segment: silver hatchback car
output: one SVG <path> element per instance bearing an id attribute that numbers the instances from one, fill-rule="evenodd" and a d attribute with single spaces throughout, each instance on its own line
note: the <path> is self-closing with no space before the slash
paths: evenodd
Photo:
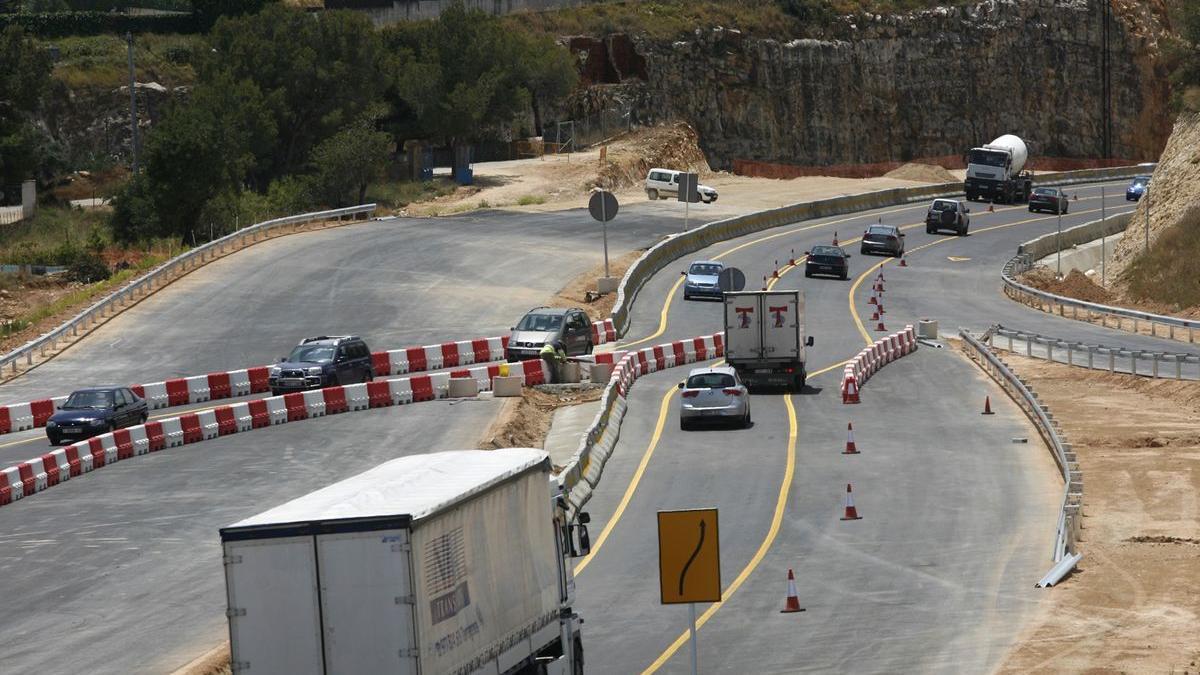
<path id="1" fill-rule="evenodd" d="M 751 425 L 750 395 L 747 388 L 740 380 L 734 368 L 730 367 L 692 369 L 686 381 L 680 383 L 680 429 L 689 430 L 694 422 L 702 420 L 735 421 L 742 429 Z"/>

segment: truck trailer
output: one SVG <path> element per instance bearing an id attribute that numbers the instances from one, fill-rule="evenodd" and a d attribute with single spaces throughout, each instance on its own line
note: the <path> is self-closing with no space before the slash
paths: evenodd
<path id="1" fill-rule="evenodd" d="M 570 557 L 588 553 L 587 514 L 580 514 L 578 525 L 568 524 L 566 502 L 552 478 L 549 455 L 541 450 L 519 448 L 490 451 L 468 450 L 409 456 L 395 459 L 220 530 L 224 557 L 232 669 L 234 673 L 309 675 L 384 673 L 423 675 L 482 673 L 493 675 L 574 675 L 584 672 L 579 617 L 572 611 L 574 584 Z"/>
<path id="2" fill-rule="evenodd" d="M 966 158 L 967 169 L 964 187 L 966 198 L 971 201 L 986 200 L 1002 203 L 1017 203 L 1027 201 L 1032 189 L 1032 173 L 1023 170 L 1028 158 L 1028 150 L 1024 140 L 1014 135 L 1008 134 L 999 137 L 986 145 L 971 149 Z"/>
<path id="3" fill-rule="evenodd" d="M 796 392 L 802 391 L 806 380 L 806 348 L 814 343 L 812 336 L 805 338 L 804 293 L 798 290 L 756 291 L 728 292 L 724 294 L 725 340 L 725 361 L 736 370 L 740 379 L 750 388 L 763 387 L 786 388 Z"/>

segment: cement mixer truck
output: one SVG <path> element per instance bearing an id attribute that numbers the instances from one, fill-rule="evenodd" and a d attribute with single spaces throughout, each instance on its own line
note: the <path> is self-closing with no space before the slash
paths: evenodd
<path id="1" fill-rule="evenodd" d="M 1004 135 L 981 147 L 971 149 L 966 158 L 967 169 L 964 189 L 967 199 L 973 201 L 983 200 L 1001 203 L 1015 203 L 1027 201 L 1032 190 L 1032 173 L 1023 170 L 1028 158 L 1028 151 L 1025 142 L 1016 135 Z"/>

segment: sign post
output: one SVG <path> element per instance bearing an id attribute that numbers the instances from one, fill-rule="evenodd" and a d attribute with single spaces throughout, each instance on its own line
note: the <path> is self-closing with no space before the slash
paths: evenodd
<path id="1" fill-rule="evenodd" d="M 1104 230 L 1102 227 L 1102 236 L 1101 240 L 1102 246 L 1102 253 L 1101 262 L 1102 272 L 1101 270 L 1102 278 L 1101 286 L 1105 286 L 1106 257 L 1105 252 L 1105 239 Z M 1101 185 L 1101 206 L 1102 216 L 1101 220 L 1102 224 L 1106 222 L 1105 199 L 1105 189 L 1103 185 Z"/>
<path id="2" fill-rule="evenodd" d="M 698 183 L 698 173 L 684 173 L 678 174 L 679 187 L 677 195 L 677 200 L 685 203 L 685 218 L 684 231 L 687 231 L 689 227 L 689 204 L 695 202 L 699 202 Z"/>
<path id="3" fill-rule="evenodd" d="M 604 260 L 604 278 L 599 281 L 597 290 L 602 294 L 612 292 L 616 289 L 615 280 L 610 276 L 607 237 L 607 222 L 615 218 L 619 209 L 619 204 L 615 196 L 610 192 L 601 188 L 594 188 L 588 206 L 591 216 L 596 220 L 602 223 L 603 230 Z"/>
<path id="4" fill-rule="evenodd" d="M 712 508 L 658 512 L 659 561 L 660 565 L 660 595 L 662 604 L 690 604 L 689 632 L 691 645 L 691 670 L 694 675 L 698 674 L 698 656 L 695 602 L 721 602 L 721 596 L 718 523 L 718 509 Z"/>

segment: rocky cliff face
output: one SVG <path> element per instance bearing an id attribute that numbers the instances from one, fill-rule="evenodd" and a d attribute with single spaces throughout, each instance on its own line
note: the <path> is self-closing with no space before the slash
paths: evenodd
<path id="1" fill-rule="evenodd" d="M 1156 0 L 990 0 L 975 5 L 936 9 L 895 16 L 845 17 L 818 37 L 785 41 L 751 39 L 738 31 L 719 28 L 697 30 L 691 39 L 664 45 L 634 38 L 636 52 L 644 62 L 645 79 L 621 77 L 617 96 L 591 95 L 576 101 L 594 105 L 614 99 L 629 107 L 634 118 L 647 122 L 681 119 L 696 127 L 711 164 L 727 168 L 735 158 L 809 165 L 903 161 L 920 157 L 956 156 L 1003 133 L 1015 133 L 1030 141 L 1035 156 L 1141 159 L 1156 157 L 1170 131 L 1165 73 L 1156 58 L 1163 13 Z M 600 56 L 588 54 L 591 73 Z"/>

